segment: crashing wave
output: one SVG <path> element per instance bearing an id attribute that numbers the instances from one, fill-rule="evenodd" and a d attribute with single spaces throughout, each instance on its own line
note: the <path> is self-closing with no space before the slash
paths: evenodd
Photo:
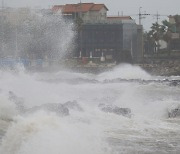
<path id="1" fill-rule="evenodd" d="M 61 116 L 65 116 L 69 115 L 69 110 L 72 109 L 79 111 L 83 111 L 82 107 L 76 102 L 78 101 L 69 101 L 63 104 L 59 103 L 51 103 L 43 104 L 38 106 L 34 106 L 30 108 L 25 108 L 23 101 L 23 99 L 18 97 L 11 91 L 9 93 L 9 99 L 15 103 L 16 105 L 16 109 L 17 109 L 19 113 L 24 114 L 26 114 L 36 112 L 40 110 L 43 110 L 49 112 L 53 112 L 57 113 L 57 115 Z"/>

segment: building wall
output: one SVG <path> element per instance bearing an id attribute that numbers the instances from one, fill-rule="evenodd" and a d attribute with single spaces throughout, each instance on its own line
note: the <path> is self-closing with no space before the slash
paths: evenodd
<path id="1" fill-rule="evenodd" d="M 82 19 L 86 20 L 105 20 L 107 15 L 107 10 L 104 8 L 103 8 L 99 11 L 91 11 L 87 12 L 87 13 L 85 18 Z"/>
<path id="2" fill-rule="evenodd" d="M 134 61 L 137 62 L 142 62 L 143 61 L 144 51 L 144 46 L 143 33 L 143 29 L 142 25 L 137 25 L 137 38 L 136 36 L 137 42 L 137 50 L 134 54 Z"/>
<path id="3" fill-rule="evenodd" d="M 91 52 L 93 57 L 101 57 L 103 52 L 103 55 L 107 58 L 111 57 L 115 60 L 119 62 L 123 62 L 132 58 L 133 58 L 134 62 L 142 58 L 141 44 L 140 33 L 138 37 L 138 32 L 139 32 L 136 24 L 126 23 L 125 25 L 124 23 L 118 24 L 104 24 L 101 23 L 97 24 L 84 24 L 81 32 L 80 32 L 78 40 L 79 40 L 78 45 L 77 52 L 76 50 L 77 57 L 81 51 L 83 57 L 90 57 Z"/>
<path id="4" fill-rule="evenodd" d="M 107 10 L 104 8 L 102 8 L 99 13 L 100 15 L 100 20 L 106 20 L 107 16 Z"/>
<path id="5" fill-rule="evenodd" d="M 123 37 L 122 29 L 122 25 L 117 25 L 99 24 L 85 24 L 84 26 L 83 24 L 82 34 L 79 39 L 80 39 L 79 46 L 79 51 L 82 51 L 82 55 L 85 56 L 89 57 L 91 52 L 93 53 L 93 57 L 101 57 L 102 53 L 106 56 L 107 55 L 113 55 L 111 56 L 115 58 L 116 54 L 122 50 L 123 45 L 122 35 Z"/>
<path id="6" fill-rule="evenodd" d="M 87 21 L 93 21 L 91 20 L 96 21 L 106 20 L 107 16 L 107 10 L 104 8 L 103 8 L 99 11 L 92 11 L 84 12 L 70 13 L 67 15 L 71 15 L 73 19 L 76 19 L 78 17 L 82 18 L 82 20 L 86 22 Z M 61 12 L 56 12 L 56 15 L 61 15 Z M 68 14 L 64 14 L 65 16 Z"/>
<path id="7" fill-rule="evenodd" d="M 171 31 L 171 39 L 169 43 L 169 46 L 170 50 L 175 51 L 180 51 L 180 16 L 178 15 L 174 15 L 176 16 L 169 16 L 169 21 L 171 24 L 171 28 L 172 26 Z"/>
<path id="8" fill-rule="evenodd" d="M 136 59 L 136 56 L 135 56 L 137 53 L 137 25 L 134 23 L 123 23 L 123 50 L 129 52 L 129 54 L 133 57 L 131 58 Z"/>

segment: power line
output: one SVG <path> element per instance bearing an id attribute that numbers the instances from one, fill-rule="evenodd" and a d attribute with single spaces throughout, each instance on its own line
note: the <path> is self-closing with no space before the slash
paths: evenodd
<path id="1" fill-rule="evenodd" d="M 153 15 L 155 18 L 156 16 L 156 21 L 158 24 L 161 16 L 165 16 L 168 17 L 168 15 L 162 15 L 158 13 L 158 10 L 156 14 L 150 14 Z"/>
<path id="2" fill-rule="evenodd" d="M 139 25 L 141 25 L 141 20 L 145 18 L 145 16 L 151 15 L 146 13 L 141 13 L 141 8 L 143 7 L 139 7 L 139 15 L 138 13 L 139 19 Z"/>

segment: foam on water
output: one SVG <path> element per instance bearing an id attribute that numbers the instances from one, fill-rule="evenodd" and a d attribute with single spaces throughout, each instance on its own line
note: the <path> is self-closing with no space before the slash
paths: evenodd
<path id="1" fill-rule="evenodd" d="M 2 95 L 0 95 L 0 119 L 3 120 L 12 120 L 13 118 L 17 113 L 15 104 L 12 104 L 12 102 L 10 102 L 7 98 Z"/>
<path id="2" fill-rule="evenodd" d="M 47 114 L 44 112 L 39 112 L 27 117 L 17 117 L 12 125 L 9 129 L 5 138 L 3 142 L 1 152 L 4 154 L 32 154 L 30 153 L 39 154 L 47 154 L 51 153 L 56 154 L 62 153 L 67 154 L 76 153 L 74 154 L 82 153 L 86 153 L 91 154 L 92 152 L 96 154 L 101 154 L 102 152 L 101 146 L 103 146 L 101 141 L 100 134 L 97 127 L 92 127 L 85 123 L 72 121 L 72 119 L 64 119 L 60 118 L 53 114 Z"/>
<path id="3" fill-rule="evenodd" d="M 124 79 L 151 79 L 151 76 L 139 67 L 137 66 L 133 66 L 129 64 L 120 64 L 120 65 L 113 69 L 113 71 L 106 72 L 99 75 L 99 79 L 102 80 L 110 80 L 119 78 Z"/>
<path id="4" fill-rule="evenodd" d="M 119 67 L 113 71 L 100 74 L 101 75 L 93 75 L 61 71 L 57 73 L 29 73 L 22 71 L 2 71 L 0 73 L 0 83 L 1 87 L 0 98 L 0 109 L 1 121 L 5 116 L 14 121 L 9 121 L 10 125 L 7 125 L 8 129 L 2 131 L 5 131 L 0 148 L 2 154 L 28 154 L 32 153 L 43 154 L 50 153 L 54 154 L 89 153 L 102 154 L 131 153 L 133 150 L 138 153 L 147 153 L 145 152 L 158 153 L 154 144 L 159 140 L 163 143 L 159 145 L 159 149 L 166 152 L 171 151 L 180 152 L 180 147 L 175 144 L 179 142 L 180 134 L 180 122 L 175 120 L 168 120 L 168 108 L 174 104 L 180 104 L 179 100 L 180 86 L 173 86 L 159 82 L 152 82 L 145 84 L 138 82 L 119 81 L 115 82 L 102 82 L 105 80 L 111 80 L 119 78 L 125 78 L 129 76 L 129 79 L 153 79 L 149 75 L 139 68 L 128 65 L 131 70 L 131 75 L 127 72 L 120 70 L 124 67 Z M 42 109 L 32 113 L 25 114 L 17 113 L 15 109 L 15 104 L 9 98 L 9 91 L 12 91 L 17 97 L 23 101 L 25 107 L 29 108 L 49 103 L 64 103 L 68 101 L 76 100 L 83 109 L 83 111 L 70 110 L 70 115 L 66 117 L 60 117 L 54 112 L 47 112 Z M 128 118 L 111 113 L 102 112 L 98 107 L 99 103 L 111 104 L 119 107 L 131 109 L 132 117 Z M 98 82 L 86 82 L 79 84 L 78 83 L 64 82 L 65 80 L 69 81 L 69 79 L 76 81 L 77 77 L 80 80 L 88 79 L 89 80 L 95 80 Z M 49 82 L 49 79 L 54 80 L 58 80 L 58 82 Z M 148 140 L 143 145 L 139 144 L 145 140 Z M 140 74 L 139 78 L 136 74 Z M 135 72 L 134 77 L 132 72 Z M 175 138 L 170 138 L 171 135 Z M 175 147 L 168 147 L 172 145 Z"/>

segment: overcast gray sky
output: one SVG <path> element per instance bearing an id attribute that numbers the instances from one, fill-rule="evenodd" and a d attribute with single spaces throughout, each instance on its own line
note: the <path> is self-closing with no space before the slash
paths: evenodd
<path id="1" fill-rule="evenodd" d="M 171 15 L 180 14 L 180 0 L 81 0 L 81 3 L 82 2 L 86 2 L 103 3 L 107 6 L 109 10 L 108 13 L 110 15 L 118 15 L 118 11 L 121 14 L 128 15 L 132 15 L 132 16 L 136 21 L 137 24 L 138 22 L 138 16 L 135 16 L 135 14 L 138 14 L 139 8 L 142 7 L 141 9 L 142 13 L 147 12 L 145 13 L 156 14 L 158 10 L 159 15 Z M 5 6 L 14 7 L 36 7 L 47 8 L 52 6 L 53 5 L 63 4 L 72 3 L 76 3 L 80 2 L 80 0 L 4 0 Z M 142 20 L 143 26 L 144 24 L 145 29 L 147 29 L 151 26 L 152 22 L 156 22 L 156 17 L 150 16 Z M 166 19 L 168 19 L 164 16 L 160 16 L 161 20 Z"/>

